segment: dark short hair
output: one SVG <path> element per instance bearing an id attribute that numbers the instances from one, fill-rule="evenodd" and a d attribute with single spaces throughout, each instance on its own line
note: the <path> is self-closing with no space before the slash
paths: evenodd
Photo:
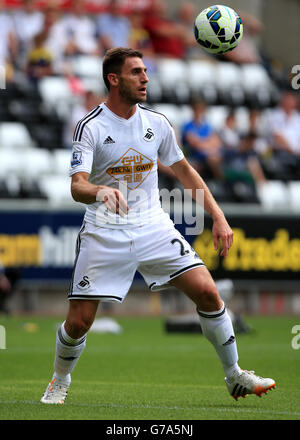
<path id="1" fill-rule="evenodd" d="M 108 74 L 113 73 L 120 74 L 126 58 L 130 57 L 134 57 L 143 58 L 143 54 L 140 51 L 129 48 L 118 47 L 114 48 L 108 50 L 105 55 L 103 61 L 102 69 L 103 77 L 104 82 L 108 90 L 110 90 L 110 84 L 108 78 Z"/>
<path id="2" fill-rule="evenodd" d="M 200 106 L 204 108 L 208 107 L 207 106 L 207 104 L 204 99 L 192 97 L 189 101 L 189 104 L 192 109 L 195 109 Z"/>
<path id="3" fill-rule="evenodd" d="M 226 120 L 230 119 L 231 118 L 235 118 L 236 115 L 234 109 L 230 108 L 226 116 Z"/>

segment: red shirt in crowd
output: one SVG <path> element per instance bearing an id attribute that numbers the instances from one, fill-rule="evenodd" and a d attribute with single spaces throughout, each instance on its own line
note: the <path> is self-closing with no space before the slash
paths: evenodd
<path id="1" fill-rule="evenodd" d="M 145 20 L 144 27 L 148 32 L 150 36 L 155 53 L 161 55 L 170 56 L 176 58 L 183 58 L 185 54 L 185 46 L 181 38 L 174 36 L 161 36 L 158 31 L 159 31 L 160 27 L 167 24 L 171 25 L 173 23 L 165 18 L 149 15 Z"/>

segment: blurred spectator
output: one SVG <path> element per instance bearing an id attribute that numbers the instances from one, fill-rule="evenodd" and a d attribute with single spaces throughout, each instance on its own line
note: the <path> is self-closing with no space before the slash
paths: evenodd
<path id="1" fill-rule="evenodd" d="M 27 66 L 26 70 L 27 72 L 27 76 L 32 85 L 37 86 L 40 79 L 46 76 L 49 76 L 53 74 L 53 55 L 51 51 L 47 49 L 45 44 L 47 37 L 47 33 L 39 33 L 33 40 L 33 48 L 29 51 L 27 59 Z"/>
<path id="2" fill-rule="evenodd" d="M 299 103 L 297 96 L 291 92 L 285 92 L 282 96 L 278 107 L 270 112 L 269 121 L 269 126 L 272 138 L 272 143 L 274 148 L 279 151 L 284 151 L 291 155 L 300 156 L 300 117 L 298 109 Z"/>
<path id="3" fill-rule="evenodd" d="M 208 57 L 207 52 L 206 53 L 197 42 L 195 38 L 194 31 L 194 24 L 197 14 L 196 6 L 193 2 L 189 1 L 185 1 L 180 3 L 177 11 L 177 18 L 180 24 L 184 26 L 186 34 L 189 37 L 187 41 L 186 54 L 187 58 L 200 58 Z"/>
<path id="4" fill-rule="evenodd" d="M 258 64 L 262 62 L 262 59 L 257 44 L 256 38 L 263 30 L 263 25 L 261 21 L 255 17 L 248 13 L 240 11 L 240 16 L 243 23 L 243 36 L 236 48 L 232 51 L 226 53 L 221 56 L 224 60 L 230 61 L 239 64 L 255 63 Z"/>
<path id="5" fill-rule="evenodd" d="M 13 268 L 9 269 L 5 269 L 0 261 L 0 313 L 2 312 L 9 316 L 10 312 L 7 304 L 13 293 L 18 281 L 20 277 L 19 270 Z"/>
<path id="6" fill-rule="evenodd" d="M 258 153 L 257 155 L 256 148 L 257 136 L 254 132 L 249 132 L 243 139 L 242 137 L 241 144 L 239 150 L 239 156 L 235 164 L 236 169 L 241 168 L 241 170 L 249 171 L 253 180 L 256 184 L 260 184 L 266 182 L 266 179 L 260 163 Z"/>
<path id="7" fill-rule="evenodd" d="M 223 146 L 223 150 L 222 169 L 223 167 L 225 177 L 230 181 L 245 181 L 258 183 L 262 183 L 266 181 L 264 173 L 259 160 L 259 155 L 256 150 L 257 148 L 258 136 L 254 131 L 250 131 L 243 136 L 240 136 L 236 127 L 236 118 L 235 113 L 232 111 L 227 115 L 224 127 L 219 133 Z"/>
<path id="8" fill-rule="evenodd" d="M 6 66 L 6 72 L 7 80 L 10 80 L 13 75 L 13 66 L 17 60 L 18 50 L 18 41 L 14 29 L 13 21 L 11 17 L 5 12 L 4 7 L 4 1 L 0 0 L 0 66 Z"/>
<path id="9" fill-rule="evenodd" d="M 107 13 L 101 14 L 100 15 L 97 20 L 97 32 L 99 36 L 100 42 L 103 47 L 105 51 L 113 47 L 129 47 L 130 29 L 130 24 L 129 20 L 125 16 L 121 14 L 121 10 L 118 3 L 118 0 L 110 0 L 108 9 Z"/>
<path id="10" fill-rule="evenodd" d="M 96 35 L 96 26 L 93 20 L 88 17 L 85 12 L 85 4 L 84 0 L 72 0 L 70 13 L 61 19 L 61 26 L 63 27 L 66 34 L 67 42 L 65 49 L 65 55 L 72 55 L 83 54 L 90 55 L 100 55 L 102 52 L 99 47 Z"/>
<path id="11" fill-rule="evenodd" d="M 73 108 L 70 114 L 67 122 L 65 128 L 64 139 L 64 143 L 65 147 L 71 149 L 72 145 L 72 140 L 75 128 L 78 122 L 89 112 L 103 101 L 103 98 L 92 91 L 88 90 L 84 92 L 81 100 Z"/>
<path id="12" fill-rule="evenodd" d="M 124 13 L 129 15 L 134 11 L 139 11 L 144 13 L 149 10 L 152 4 L 153 0 L 119 0 L 118 2 L 120 6 L 120 7 Z"/>
<path id="13" fill-rule="evenodd" d="M 253 108 L 249 112 L 249 127 L 248 132 L 256 134 L 255 151 L 261 156 L 268 155 L 270 150 L 269 143 L 267 139 L 266 122 L 261 110 Z"/>
<path id="14" fill-rule="evenodd" d="M 256 135 L 255 148 L 256 153 L 260 155 L 268 153 L 269 145 L 266 138 L 266 131 L 265 124 L 262 118 L 261 110 L 257 109 L 250 109 L 248 116 L 248 127 L 245 123 L 242 130 L 240 132 L 237 128 L 237 119 L 234 110 L 231 110 L 226 117 L 224 126 L 220 132 L 220 135 L 225 151 L 236 150 L 240 143 L 241 138 L 247 136 L 247 134 L 251 133 Z"/>
<path id="15" fill-rule="evenodd" d="M 155 54 L 154 50 L 150 36 L 148 32 L 144 27 L 144 13 L 140 10 L 133 10 L 130 14 L 130 18 L 131 28 L 129 40 L 129 47 L 134 49 L 139 50 L 143 53 L 143 59 L 146 66 L 148 75 L 156 71 L 157 65 L 156 67 Z"/>
<path id="16" fill-rule="evenodd" d="M 36 0 L 24 0 L 22 9 L 18 10 L 14 13 L 14 18 L 15 30 L 19 40 L 21 56 L 23 55 L 26 56 L 32 45 L 33 39 L 42 29 L 44 20 L 42 12 L 36 10 L 35 6 Z"/>
<path id="17" fill-rule="evenodd" d="M 38 48 L 40 51 L 41 47 L 45 53 L 46 52 L 52 56 L 52 69 L 53 73 L 60 74 L 64 71 L 65 57 L 65 53 L 68 43 L 68 37 L 60 17 L 60 11 L 57 6 L 50 4 L 44 11 L 44 23 L 41 32 L 36 35 L 35 40 L 35 45 L 34 49 Z"/>
<path id="18" fill-rule="evenodd" d="M 153 0 L 153 3 L 145 18 L 144 26 L 151 38 L 154 50 L 157 55 L 182 59 L 186 56 L 186 50 L 192 42 L 190 41 L 195 41 L 194 37 L 187 33 L 185 26 L 177 21 L 171 20 L 167 17 L 166 3 L 161 0 Z"/>
<path id="19" fill-rule="evenodd" d="M 130 14 L 129 20 L 130 18 L 131 27 L 129 39 L 129 45 L 132 49 L 143 51 L 144 56 L 147 55 L 153 55 L 154 53 L 152 44 L 149 33 L 144 27 L 144 13 L 139 10 L 133 10 Z"/>
<path id="20" fill-rule="evenodd" d="M 233 152 L 234 153 L 238 150 L 240 142 L 240 136 L 236 128 L 236 117 L 234 111 L 230 111 L 226 117 L 224 127 L 223 126 L 219 133 L 221 139 L 224 150 L 224 155 L 229 155 Z"/>
<path id="21" fill-rule="evenodd" d="M 201 173 L 204 170 L 209 169 L 215 178 L 223 178 L 222 165 L 222 144 L 220 138 L 206 119 L 206 104 L 202 101 L 192 101 L 191 105 L 193 112 L 193 119 L 184 125 L 181 133 L 183 146 L 188 159 L 192 162 L 194 167 Z"/>
<path id="22" fill-rule="evenodd" d="M 284 92 L 281 98 L 279 105 L 274 109 L 269 112 L 268 122 L 269 136 L 274 155 L 275 160 L 295 173 L 299 175 L 300 159 L 300 126 L 299 101 L 296 95 L 292 92 Z"/>

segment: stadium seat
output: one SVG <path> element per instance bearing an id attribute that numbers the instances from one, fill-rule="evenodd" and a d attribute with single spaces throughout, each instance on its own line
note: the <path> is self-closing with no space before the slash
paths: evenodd
<path id="1" fill-rule="evenodd" d="M 260 201 L 263 207 L 267 209 L 283 209 L 289 207 L 289 198 L 288 189 L 285 183 L 281 181 L 277 180 L 273 180 L 265 183 L 259 184 L 257 187 L 257 194 Z"/>
<path id="2" fill-rule="evenodd" d="M 216 79 L 216 64 L 208 61 L 202 60 L 192 60 L 187 63 L 188 77 L 188 81 L 192 96 L 197 97 L 204 99 L 207 103 L 212 104 L 216 104 L 218 97 Z"/>
<path id="3" fill-rule="evenodd" d="M 6 150 L 1 150 L 1 161 L 0 174 L 0 178 L 5 178 L 10 175 L 18 175 L 22 174 L 23 166 L 23 161 L 21 161 L 20 162 L 18 153 L 14 151 L 10 151 L 9 149 L 4 149 Z"/>
<path id="4" fill-rule="evenodd" d="M 152 73 L 148 75 L 150 80 L 148 84 L 147 85 L 147 102 L 151 104 L 153 103 L 157 103 L 162 102 L 163 96 L 162 86 L 160 80 L 159 75 L 156 73 Z"/>
<path id="5" fill-rule="evenodd" d="M 39 84 L 39 88 L 41 95 L 42 99 L 47 103 L 54 105 L 56 104 L 57 100 L 68 99 L 71 97 L 71 93 L 67 79 L 62 77 L 45 77 L 40 80 Z"/>
<path id="6" fill-rule="evenodd" d="M 106 92 L 106 90 L 104 82 L 101 77 L 96 78 L 92 77 L 86 77 L 82 78 L 82 84 L 85 90 L 94 92 L 96 94 L 100 95 L 104 95 Z"/>
<path id="7" fill-rule="evenodd" d="M 84 55 L 80 55 L 73 58 L 71 64 L 72 71 L 75 76 L 84 77 L 92 77 L 98 79 L 102 77 L 102 61 L 99 57 L 95 56 Z"/>
<path id="8" fill-rule="evenodd" d="M 18 197 L 22 199 L 40 199 L 47 200 L 47 196 L 44 192 L 40 187 L 38 179 L 29 179 L 25 178 L 20 180 L 20 187 Z"/>
<path id="9" fill-rule="evenodd" d="M 263 66 L 259 64 L 246 64 L 241 67 L 241 81 L 246 95 L 248 99 L 248 104 L 255 106 L 260 105 L 258 106 L 266 107 L 270 105 L 271 101 L 271 96 L 272 82 Z"/>
<path id="10" fill-rule="evenodd" d="M 300 211 L 300 181 L 290 181 L 292 182 L 288 182 L 287 185 L 289 196 L 289 200 L 291 208 L 296 211 Z"/>
<path id="11" fill-rule="evenodd" d="M 236 124 L 236 128 L 239 133 L 247 133 L 249 129 L 249 110 L 246 108 L 248 107 L 240 106 L 235 109 Z"/>
<path id="12" fill-rule="evenodd" d="M 32 180 L 41 176 L 50 175 L 53 171 L 53 159 L 52 155 L 48 150 L 35 148 L 36 149 L 31 149 L 24 152 L 22 156 L 22 160 L 23 168 L 22 174 L 27 180 Z"/>
<path id="13" fill-rule="evenodd" d="M 268 75 L 265 69 L 259 64 L 245 64 L 241 66 L 242 81 L 245 81 L 244 86 L 245 84 L 245 87 L 253 90 L 257 87 L 268 86 L 270 86 L 270 80 Z"/>
<path id="14" fill-rule="evenodd" d="M 180 115 L 180 111 L 179 107 L 174 104 L 166 104 L 162 103 L 164 104 L 158 104 L 153 106 L 153 109 L 158 112 L 163 114 L 169 121 L 174 128 L 179 128 L 180 126 L 180 119 L 181 121 Z"/>
<path id="15" fill-rule="evenodd" d="M 233 63 L 227 62 L 219 62 L 216 66 L 216 79 L 218 91 L 220 98 L 221 103 L 232 106 L 236 106 L 243 105 L 245 97 L 243 87 L 241 81 L 241 72 L 240 67 Z"/>
<path id="16" fill-rule="evenodd" d="M 53 173 L 58 175 L 67 176 L 68 174 L 70 164 L 71 152 L 70 150 L 58 149 L 54 150 L 53 149 L 52 155 L 53 153 Z"/>
<path id="17" fill-rule="evenodd" d="M 12 195 L 8 187 L 8 185 L 5 179 L 0 178 L 0 199 L 11 199 L 12 197 Z"/>
<path id="18" fill-rule="evenodd" d="M 9 105 L 9 111 L 13 120 L 16 120 L 25 124 L 42 121 L 43 116 L 40 107 L 39 103 L 34 100 L 31 100 L 27 98 L 26 99 L 12 100 Z"/>
<path id="19" fill-rule="evenodd" d="M 70 189 L 70 185 L 71 181 L 68 176 L 60 176 L 52 175 L 50 176 L 42 176 L 40 179 L 40 187 L 42 191 L 46 194 L 49 201 L 53 203 L 67 202 L 72 200 Z"/>
<path id="20" fill-rule="evenodd" d="M 227 182 L 221 182 L 217 180 L 211 179 L 207 179 L 206 183 L 212 194 L 218 203 L 229 203 L 233 201 L 233 197 L 231 189 Z"/>
<path id="21" fill-rule="evenodd" d="M 62 137 L 63 131 L 63 126 L 60 120 L 54 121 L 50 120 L 45 123 L 41 124 L 30 124 L 30 128 L 31 134 L 38 146 L 42 149 L 47 149 L 51 150 L 59 148 L 63 146 L 63 141 Z"/>
<path id="22" fill-rule="evenodd" d="M 190 96 L 190 92 L 188 82 L 188 75 L 187 66 L 185 62 L 181 60 L 173 59 L 162 59 L 157 61 L 158 76 L 160 80 L 162 87 L 164 98 L 166 102 L 187 103 Z"/>
<path id="23" fill-rule="evenodd" d="M 7 105 L 7 103 L 2 100 L 1 102 L 0 100 L 0 121 L 7 121 L 11 120 L 11 116 L 10 112 L 9 105 Z"/>
<path id="24" fill-rule="evenodd" d="M 255 204 L 259 204 L 260 201 L 257 194 L 257 190 L 256 186 L 253 182 L 249 182 L 243 181 L 239 181 L 231 182 L 230 186 L 231 186 L 232 193 L 234 198 L 234 202 L 240 203 Z"/>
<path id="25" fill-rule="evenodd" d="M 184 123 L 191 121 L 193 117 L 193 111 L 190 105 L 181 105 L 179 109 L 179 113 L 178 118 L 179 116 L 179 123 L 181 127 Z"/>
<path id="26" fill-rule="evenodd" d="M 24 124 L 19 122 L 2 122 L 0 125 L 0 149 L 17 150 L 23 151 L 30 148 L 35 147 L 35 144 L 28 131 L 28 130 Z"/>
<path id="27" fill-rule="evenodd" d="M 104 82 L 102 78 L 102 60 L 98 57 L 86 55 L 81 55 L 74 58 L 71 62 L 72 73 L 76 77 L 80 78 L 82 84 L 85 90 L 93 91 L 93 92 L 101 95 L 105 93 L 105 86 Z"/>
<path id="28" fill-rule="evenodd" d="M 180 105 L 180 106 L 172 104 L 155 104 L 152 108 L 157 111 L 163 114 L 168 119 L 171 124 L 175 129 L 180 130 L 184 123 L 189 122 L 193 117 L 193 111 L 189 105 Z"/>
<path id="29" fill-rule="evenodd" d="M 225 120 L 228 113 L 228 107 L 224 106 L 212 106 L 207 109 L 207 118 L 209 122 L 214 128 L 216 130 L 220 130 L 224 125 Z"/>
<path id="30" fill-rule="evenodd" d="M 39 91 L 43 101 L 47 108 L 51 110 L 55 110 L 60 117 L 65 118 L 68 116 L 70 106 L 74 100 L 70 86 L 67 79 L 62 77 L 44 77 L 39 82 Z"/>

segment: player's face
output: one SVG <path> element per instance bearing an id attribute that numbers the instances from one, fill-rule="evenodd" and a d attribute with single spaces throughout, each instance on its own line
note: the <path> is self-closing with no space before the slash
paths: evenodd
<path id="1" fill-rule="evenodd" d="M 139 102 L 145 102 L 147 96 L 146 85 L 149 80 L 146 73 L 146 68 L 141 58 L 135 57 L 130 57 L 126 59 L 122 69 L 121 75 L 119 77 L 119 93 L 121 98 L 126 102 L 131 105 L 135 104 Z"/>

